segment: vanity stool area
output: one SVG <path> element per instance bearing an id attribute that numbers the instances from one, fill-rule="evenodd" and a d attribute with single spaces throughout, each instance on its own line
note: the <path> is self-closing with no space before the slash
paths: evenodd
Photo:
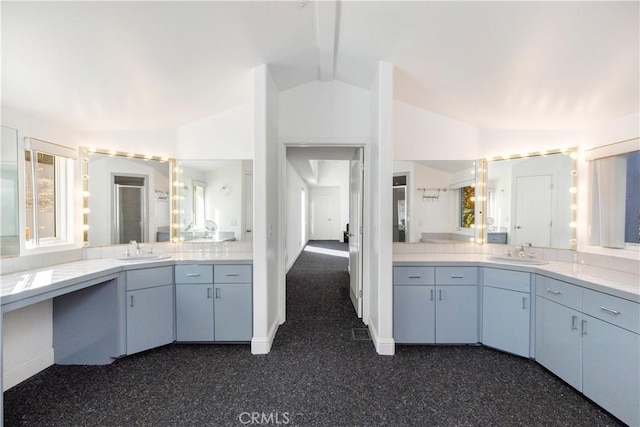
<path id="1" fill-rule="evenodd" d="M 235 253 L 233 259 L 228 255 L 218 257 L 215 253 L 208 256 L 197 255 L 192 258 L 183 253 L 159 261 L 122 263 L 112 259 L 102 259 L 79 261 L 6 275 L 2 279 L 2 314 L 6 313 L 48 300 L 52 301 L 54 364 L 100 365 L 112 363 L 115 359 L 174 342 L 249 343 L 253 334 L 253 287 L 252 258 L 250 253 Z"/>
<path id="2" fill-rule="evenodd" d="M 397 344 L 449 344 L 482 345 L 534 360 L 619 419 L 631 426 L 640 426 L 640 295 L 637 275 L 570 263 L 550 262 L 544 265 L 528 266 L 492 262 L 483 255 L 457 255 L 395 254 L 393 271 L 394 335 Z"/>

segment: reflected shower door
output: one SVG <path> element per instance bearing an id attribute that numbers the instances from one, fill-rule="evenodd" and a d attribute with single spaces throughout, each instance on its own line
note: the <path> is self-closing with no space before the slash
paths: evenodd
<path id="1" fill-rule="evenodd" d="M 145 229 L 146 203 L 145 179 L 136 177 L 126 177 L 116 176 L 114 180 L 114 194 L 115 198 L 114 205 L 114 218 L 115 218 L 113 235 L 115 244 L 126 244 L 133 240 L 144 243 L 146 234 Z"/>

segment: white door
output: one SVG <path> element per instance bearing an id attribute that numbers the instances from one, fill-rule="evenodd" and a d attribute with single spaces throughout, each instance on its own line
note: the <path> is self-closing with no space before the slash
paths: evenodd
<path id="1" fill-rule="evenodd" d="M 350 163 L 349 234 L 349 261 L 350 283 L 350 296 L 358 317 L 362 318 L 363 305 L 362 260 L 362 219 L 363 211 L 362 207 L 363 203 L 363 149 L 359 147 Z"/>
<path id="2" fill-rule="evenodd" d="M 551 175 L 540 175 L 538 176 L 524 176 L 516 177 L 516 192 L 515 197 L 516 201 L 515 212 L 515 243 L 523 245 L 533 244 L 532 246 L 551 247 L 552 220 L 552 184 L 553 180 Z"/>
<path id="3" fill-rule="evenodd" d="M 333 221 L 332 214 L 333 210 L 332 203 L 333 201 L 331 196 L 318 194 L 313 194 L 311 202 L 311 222 L 312 226 L 311 233 L 311 240 L 332 240 L 332 235 Z"/>
<path id="4" fill-rule="evenodd" d="M 252 241 L 253 217 L 253 174 L 247 172 L 244 176 L 244 190 L 245 188 L 243 199 L 244 211 L 243 220 L 244 222 L 242 232 L 242 241 Z"/>

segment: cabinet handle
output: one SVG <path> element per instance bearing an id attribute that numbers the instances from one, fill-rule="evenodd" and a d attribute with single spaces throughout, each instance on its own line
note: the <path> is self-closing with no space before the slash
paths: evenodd
<path id="1" fill-rule="evenodd" d="M 581 324 L 582 330 L 582 335 L 587 335 L 587 322 L 586 320 L 582 320 Z"/>
<path id="2" fill-rule="evenodd" d="M 525 310 L 526 310 L 527 306 L 526 308 L 526 297 L 523 297 L 522 300 L 522 309 Z"/>
<path id="3" fill-rule="evenodd" d="M 433 301 L 434 301 L 434 290 L 430 290 L 430 300 Z"/>
<path id="4" fill-rule="evenodd" d="M 578 317 L 574 315 L 572 317 L 572 321 L 571 328 L 572 330 L 576 330 L 578 329 L 577 324 Z"/>
<path id="5" fill-rule="evenodd" d="M 451 275 L 451 278 L 454 279 L 462 279 L 465 277 L 462 275 Z"/>
<path id="6" fill-rule="evenodd" d="M 207 299 L 211 299 L 211 288 L 207 288 Z"/>
<path id="7" fill-rule="evenodd" d="M 548 287 L 547 292 L 555 295 L 560 295 L 561 293 L 560 291 L 549 288 Z"/>
<path id="8" fill-rule="evenodd" d="M 200 277 L 200 274 L 198 273 L 187 273 L 186 276 L 189 277 Z"/>
<path id="9" fill-rule="evenodd" d="M 229 273 L 225 275 L 228 277 L 235 277 L 240 275 L 237 273 Z"/>
<path id="10" fill-rule="evenodd" d="M 439 300 L 442 301 L 442 290 L 439 290 Z"/>
<path id="11" fill-rule="evenodd" d="M 131 295 L 130 298 L 130 307 L 134 307 L 134 295 Z"/>
<path id="12" fill-rule="evenodd" d="M 614 309 L 609 308 L 602 305 L 601 310 L 608 312 L 612 314 L 617 315 L 621 314 L 621 312 Z"/>
<path id="13" fill-rule="evenodd" d="M 407 278 L 412 279 L 419 279 L 422 277 L 420 276 L 410 276 Z"/>
<path id="14" fill-rule="evenodd" d="M 216 288 L 215 294 L 215 298 L 218 299 L 220 299 L 220 288 Z"/>

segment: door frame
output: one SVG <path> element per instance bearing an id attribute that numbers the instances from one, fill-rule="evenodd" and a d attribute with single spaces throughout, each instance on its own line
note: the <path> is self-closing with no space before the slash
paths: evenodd
<path id="1" fill-rule="evenodd" d="M 365 243 L 369 240 L 368 230 L 370 229 L 371 213 L 366 207 L 369 200 L 368 190 L 371 186 L 368 166 L 371 162 L 368 138 L 328 138 L 330 142 L 323 138 L 287 138 L 280 141 L 279 165 L 280 169 L 279 192 L 282 196 L 280 200 L 280 218 L 279 229 L 284 230 L 287 223 L 287 190 L 286 186 L 287 180 L 286 150 L 290 147 L 315 148 L 362 148 L 364 155 L 363 167 L 364 171 L 364 176 L 362 204 L 362 210 L 363 214 L 362 223 L 363 228 L 361 244 L 362 258 L 362 273 L 359 278 L 362 282 L 363 298 L 362 321 L 367 325 L 370 314 L 370 295 L 369 264 L 370 250 Z M 286 259 L 285 232 L 278 233 L 278 249 L 280 254 L 279 279 L 278 312 L 280 325 L 286 321 Z"/>
<path id="2" fill-rule="evenodd" d="M 110 176 L 111 200 L 111 237 L 112 245 L 120 243 L 113 243 L 119 240 L 117 222 L 118 221 L 116 209 L 117 199 L 118 196 L 115 181 L 116 177 L 122 177 L 141 178 L 145 181 L 143 186 L 139 186 L 142 190 L 142 197 L 143 201 L 142 208 L 142 220 L 143 224 L 141 232 L 142 237 L 142 241 L 137 243 L 146 243 L 150 241 L 149 230 L 149 196 L 150 176 L 146 174 L 140 174 L 121 172 L 111 172 Z"/>

